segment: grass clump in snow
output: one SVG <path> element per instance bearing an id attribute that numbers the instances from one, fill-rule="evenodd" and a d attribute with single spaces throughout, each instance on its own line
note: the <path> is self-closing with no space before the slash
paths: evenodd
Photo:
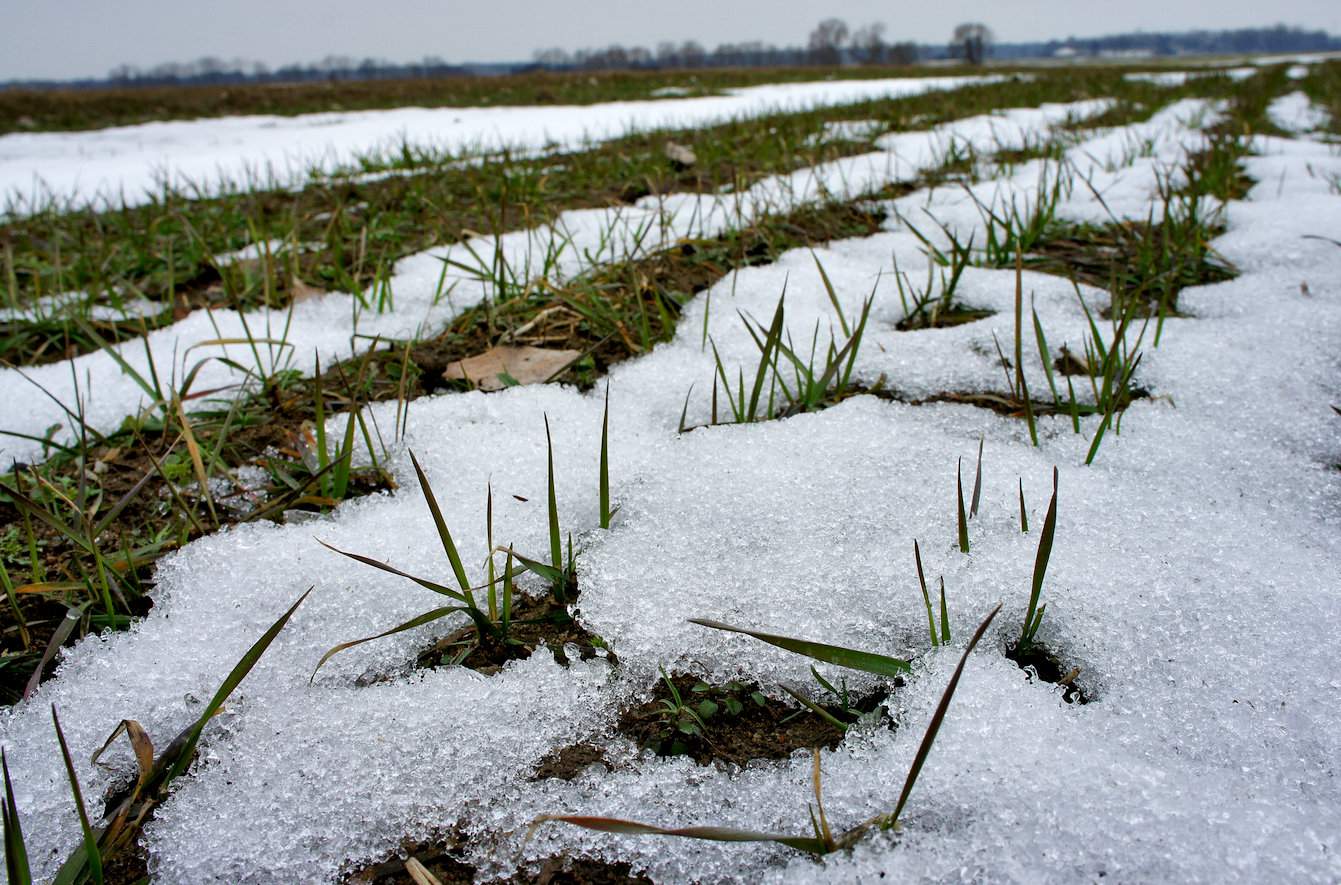
<path id="1" fill-rule="evenodd" d="M 190 768 L 204 730 L 236 688 L 243 681 L 306 598 L 310 590 L 301 595 L 246 652 L 227 675 L 199 717 L 159 753 L 144 728 L 134 720 L 123 720 L 94 757 L 94 762 L 124 732 L 132 745 L 138 768 L 136 779 L 128 787 L 109 797 L 103 825 L 92 825 L 55 706 L 52 706 L 52 718 L 84 839 L 62 865 L 53 880 L 60 885 L 102 885 L 107 864 L 135 851 L 141 827 L 168 796 L 170 785 Z M 6 866 L 11 883 L 31 883 L 28 856 L 6 761 L 5 765 L 4 838 Z"/>
<path id="2" fill-rule="evenodd" d="M 730 377 L 714 342 L 709 338 L 716 365 L 712 388 L 710 423 L 752 423 L 786 417 L 823 408 L 844 398 L 852 388 L 852 375 L 873 302 L 874 294 L 865 299 L 859 314 L 850 321 L 843 313 L 838 297 L 821 263 L 816 258 L 815 262 L 842 334 L 841 344 L 832 331 L 825 347 L 819 347 L 820 329 L 817 321 L 808 351 L 796 345 L 785 325 L 785 287 L 780 296 L 768 327 L 743 313 L 741 319 L 760 353 L 759 363 L 752 373 L 748 385 L 743 366 L 739 368 L 736 379 Z M 719 384 L 722 400 L 731 416 L 727 421 L 719 410 Z M 680 430 L 687 430 L 682 413 Z M 685 403 L 686 413 L 689 397 L 687 393 Z"/>
<path id="3" fill-rule="evenodd" d="M 958 685 L 967 659 L 1000 609 L 999 604 L 984 619 L 968 642 L 929 722 L 892 812 L 875 815 L 835 835 L 830 827 L 823 807 L 819 753 L 815 752 L 812 779 L 815 802 L 809 808 L 810 834 L 793 835 L 708 826 L 666 827 L 607 817 L 567 815 L 546 815 L 533 820 L 530 832 L 547 822 L 557 821 L 598 831 L 630 835 L 655 835 L 691 838 L 722 842 L 768 842 L 781 844 L 806 853 L 823 855 L 851 848 L 873 829 L 897 829 L 901 815 L 919 775 L 929 755 Z M 867 656 L 862 660 L 874 664 L 878 655 L 814 643 L 797 644 L 797 640 L 739 630 L 790 650 L 807 649 L 800 652 L 824 660 L 837 655 L 853 662 L 858 660 L 853 655 Z"/>

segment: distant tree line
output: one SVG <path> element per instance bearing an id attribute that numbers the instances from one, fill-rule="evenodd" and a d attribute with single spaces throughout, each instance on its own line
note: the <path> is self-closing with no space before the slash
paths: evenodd
<path id="1" fill-rule="evenodd" d="M 1306 30 L 1278 24 L 1272 27 L 1229 30 L 1201 30 L 1171 33 L 1138 32 L 1091 38 L 1071 38 L 1043 42 L 997 45 L 994 55 L 999 58 L 1046 57 L 1061 53 L 1082 56 L 1125 55 L 1145 54 L 1159 56 L 1210 54 L 1323 52 L 1341 50 L 1341 39 L 1321 30 Z"/>
<path id="2" fill-rule="evenodd" d="M 919 61 L 958 60 L 978 65 L 990 56 L 1004 61 L 1053 57 L 1134 56 L 1341 51 L 1341 39 L 1321 31 L 1282 26 L 1221 31 L 1202 30 L 1172 33 L 1140 32 L 1089 38 L 994 44 L 991 30 L 984 23 L 961 23 L 946 44 L 932 45 L 886 40 L 886 27 L 877 22 L 852 30 L 842 19 L 826 18 L 811 31 L 805 45 L 780 47 L 757 41 L 721 44 L 710 50 L 696 41 L 658 43 L 654 48 L 618 45 L 572 51 L 561 48 L 538 49 L 529 63 L 452 64 L 434 55 L 410 63 L 332 55 L 313 63 L 270 67 L 260 62 L 212 57 L 141 68 L 127 63 L 112 70 L 107 78 L 70 81 L 11 81 L 0 88 L 134 86 L 400 79 L 517 73 L 529 70 L 645 70 L 744 67 L 875 65 L 908 65 Z"/>
<path id="3" fill-rule="evenodd" d="M 297 82 L 423 78 L 467 75 L 472 72 L 460 66 L 449 64 L 438 56 L 429 56 L 417 62 L 398 63 L 372 58 L 359 59 L 347 56 L 331 55 L 317 62 L 308 64 L 291 64 L 272 69 L 263 63 L 238 59 L 226 60 L 211 56 L 188 62 L 173 62 L 142 68 L 127 64 L 115 67 L 106 78 L 113 85 L 223 84 L 245 82 Z"/>
<path id="4" fill-rule="evenodd" d="M 842 19 L 829 18 L 820 22 L 810 34 L 807 45 L 780 47 L 758 41 L 720 44 L 711 50 L 692 40 L 681 43 L 661 42 L 654 48 L 614 44 L 601 48 L 588 48 L 571 51 L 559 47 L 540 49 L 533 54 L 532 67 L 551 70 L 653 70 L 716 67 L 792 67 L 811 65 L 831 66 L 851 63 L 874 64 L 911 64 L 919 60 L 919 47 L 913 42 L 887 43 L 884 38 L 885 26 L 879 23 L 869 24 L 852 33 Z"/>

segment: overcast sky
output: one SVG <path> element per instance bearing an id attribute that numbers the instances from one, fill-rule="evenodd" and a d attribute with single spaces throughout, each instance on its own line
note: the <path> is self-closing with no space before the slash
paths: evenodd
<path id="1" fill-rule="evenodd" d="M 1341 33 L 1341 0 L 1218 0 L 943 0 L 933 3 L 904 0 L 832 0 L 823 4 L 799 0 L 473 0 L 93 0 L 0 0 L 0 79 L 97 76 L 124 62 L 144 67 L 167 61 L 187 61 L 207 55 L 262 61 L 270 65 L 317 60 L 329 54 L 407 61 L 437 54 L 452 62 L 525 60 L 542 45 L 572 49 L 616 43 L 651 46 L 661 40 L 697 40 L 708 46 L 755 39 L 781 45 L 802 43 L 819 17 L 838 16 L 855 26 L 879 20 L 887 25 L 886 39 L 941 42 L 960 21 L 982 20 L 1004 41 L 1090 36 L 1123 31 L 1262 26 L 1280 23 Z"/>

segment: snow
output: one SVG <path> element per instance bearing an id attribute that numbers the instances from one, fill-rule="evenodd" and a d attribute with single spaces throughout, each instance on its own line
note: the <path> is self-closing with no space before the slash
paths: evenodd
<path id="1" fill-rule="evenodd" d="M 337 655 L 309 687 L 314 662 L 332 644 L 386 627 L 437 604 L 427 591 L 328 553 L 311 536 L 433 576 L 446 569 L 406 456 L 391 460 L 402 490 L 348 502 L 315 524 L 236 527 L 199 540 L 160 564 L 153 612 L 131 631 L 83 640 L 34 699 L 0 715 L 0 724 L 34 861 L 48 877 L 77 835 L 48 713 L 58 703 L 87 796 L 99 796 L 114 776 L 86 762 L 121 717 L 136 717 L 161 744 L 187 724 L 236 658 L 309 585 L 317 588 L 205 737 L 202 759 L 145 831 L 155 879 L 170 882 L 333 881 L 350 864 L 391 855 L 402 840 L 459 831 L 484 878 L 560 851 L 626 861 L 660 881 L 1327 881 L 1341 877 L 1341 816 L 1337 585 L 1341 559 L 1341 438 L 1335 413 L 1341 337 L 1341 249 L 1317 238 L 1341 228 L 1341 201 L 1320 172 L 1341 173 L 1341 156 L 1316 140 L 1261 138 L 1247 166 L 1259 185 L 1226 208 L 1227 232 L 1214 245 L 1243 272 L 1233 281 L 1186 290 L 1158 349 L 1146 349 L 1138 379 L 1153 395 L 1134 404 L 1091 467 L 1068 419 L 1041 419 L 1039 448 L 1030 447 L 1023 423 L 963 405 L 915 406 L 860 396 L 816 415 L 675 434 L 685 391 L 696 382 L 690 420 L 703 420 L 713 361 L 699 343 L 705 317 L 729 371 L 758 359 L 735 311 L 767 317 L 785 282 L 789 329 L 798 341 L 833 314 L 808 251 L 735 273 L 689 304 L 674 340 L 610 373 L 611 466 L 619 512 L 610 531 L 595 528 L 601 396 L 546 386 L 420 399 L 410 408 L 407 444 L 422 460 L 473 577 L 483 571 L 485 482 L 493 481 L 495 538 L 529 551 L 546 547 L 544 415 L 552 422 L 560 518 L 580 547 L 581 621 L 619 653 L 619 669 L 598 660 L 561 669 L 543 651 L 491 678 L 455 668 L 406 674 L 415 651 L 452 626 L 444 622 Z M 929 576 L 944 575 L 956 644 L 998 600 L 1006 605 L 969 667 L 898 832 L 869 834 L 853 851 L 818 861 L 777 848 L 610 836 L 549 824 L 523 847 L 525 827 L 539 813 L 602 813 L 668 825 L 717 824 L 808 834 L 810 756 L 729 771 L 643 755 L 612 733 L 617 708 L 646 693 L 659 667 L 761 680 L 809 682 L 806 664 L 769 647 L 683 623 L 698 615 L 914 657 L 915 674 L 889 701 L 899 728 L 856 733 L 822 757 L 827 818 L 837 828 L 889 811 L 959 652 L 928 649 L 910 547 L 919 538 Z M 958 329 L 899 332 L 892 258 L 916 280 L 928 261 L 902 220 L 923 208 L 967 235 L 983 218 L 961 188 L 943 188 L 899 200 L 886 232 L 816 250 L 849 317 L 874 289 L 876 302 L 857 374 L 908 389 L 1001 388 L 982 342 L 1011 336 L 1014 272 L 976 268 L 965 274 L 963 300 L 1002 312 Z M 1145 218 L 1161 168 L 1199 146 L 1214 109 L 1189 102 L 1125 131 L 1096 134 L 1068 154 L 1119 216 Z M 1040 639 L 1075 667 L 1094 702 L 1077 708 L 1003 658 L 1026 604 L 1037 536 L 1018 532 L 1016 482 L 1023 480 L 1033 527 L 1041 524 L 1054 464 L 1060 471 L 1059 515 Z M 542 755 L 580 739 L 609 740 L 612 771 L 565 782 L 528 780 Z M 984 497 L 968 556 L 955 547 L 954 463 L 972 458 L 984 439 Z M 1050 336 L 1079 335 L 1080 311 L 1067 282 L 1030 273 L 1023 281 Z M 1044 167 L 1027 163 L 994 183 L 974 186 L 978 199 L 1032 199 Z M 1094 217 L 1087 189 L 1077 186 L 1063 207 L 1074 218 Z M 353 685 L 368 670 L 396 677 L 365 689 Z"/>
<path id="2" fill-rule="evenodd" d="M 84 132 L 14 133 L 0 136 L 0 192 L 34 208 L 49 200 L 137 205 L 148 201 L 167 185 L 208 193 L 259 184 L 281 187 L 308 179 L 313 173 L 338 171 L 364 156 L 400 150 L 403 145 L 455 154 L 509 149 L 526 152 L 579 147 L 640 131 L 703 126 L 748 116 L 920 94 L 996 79 L 989 77 L 926 77 L 918 78 L 820 81 L 736 88 L 708 97 L 615 102 L 586 106 L 522 106 L 483 108 L 418 108 L 310 114 L 290 117 L 242 116 L 186 121 L 158 122 Z"/>
<path id="3" fill-rule="evenodd" d="M 951 144 L 983 152 L 1020 145 L 1050 125 L 1095 114 L 1109 105 L 1104 100 L 1007 110 L 956 121 L 928 130 L 881 137 L 879 150 L 760 180 L 742 193 L 662 195 L 644 198 L 634 205 L 567 211 L 549 225 L 432 248 L 397 262 L 389 283 L 393 303 L 379 312 L 374 288 L 363 294 L 367 310 L 348 295 L 336 293 L 295 304 L 290 312 L 217 310 L 195 313 L 139 339 L 118 345 L 119 356 L 146 379 L 153 364 L 160 378 L 184 377 L 200 363 L 195 389 L 229 388 L 246 379 L 220 359 L 225 357 L 260 373 L 289 367 L 310 373 L 318 356 L 325 362 L 347 357 L 379 335 L 384 340 L 430 336 L 464 310 L 493 295 L 495 282 L 484 277 L 499 251 L 519 284 L 544 273 L 555 281 L 571 278 L 597 265 L 665 248 L 686 235 L 712 237 L 763 214 L 824 199 L 861 196 L 892 182 L 913 180 L 924 168 L 937 164 Z M 0 428 L 41 438 L 52 425 L 65 425 L 66 415 L 52 398 L 32 395 L 38 384 L 60 402 L 85 401 L 85 420 L 100 431 L 110 430 L 144 406 L 144 390 L 113 355 L 98 350 L 65 363 L 19 369 L 0 369 L 0 397 L 21 405 L 5 415 Z M 16 437 L 0 437 L 0 459 L 32 459 L 41 455 L 40 443 Z M 248 328 L 254 336 L 284 341 L 263 351 L 260 366 L 248 345 L 201 345 L 205 341 L 246 338 Z M 227 258 L 235 260 L 261 253 L 253 246 Z M 480 268 L 480 273 L 465 272 L 447 261 Z"/>
<path id="4" fill-rule="evenodd" d="M 1305 133 L 1325 129 L 1331 117 L 1326 110 L 1314 104 L 1308 96 L 1300 90 L 1275 98 L 1267 108 L 1268 117 L 1274 125 L 1287 132 L 1294 133 Z"/>
<path id="5" fill-rule="evenodd" d="M 1172 87 L 1184 85 L 1191 79 L 1213 76 L 1224 76 L 1236 82 L 1244 80 L 1256 75 L 1258 71 L 1252 67 L 1233 68 L 1198 71 L 1137 72 L 1124 74 L 1123 79 L 1132 82 L 1142 82 L 1164 87 Z"/>

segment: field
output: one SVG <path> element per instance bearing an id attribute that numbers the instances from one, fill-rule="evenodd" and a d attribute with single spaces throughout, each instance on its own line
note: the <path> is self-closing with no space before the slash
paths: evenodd
<path id="1" fill-rule="evenodd" d="M 910 77 L 735 73 L 460 84 L 289 96 L 177 92 L 0 105 L 0 271 L 0 558 L 6 863 L 10 882 L 151 882 L 1334 881 L 1341 877 L 1341 674 L 1341 61 L 1265 59 L 1232 67 L 953 70 Z"/>

